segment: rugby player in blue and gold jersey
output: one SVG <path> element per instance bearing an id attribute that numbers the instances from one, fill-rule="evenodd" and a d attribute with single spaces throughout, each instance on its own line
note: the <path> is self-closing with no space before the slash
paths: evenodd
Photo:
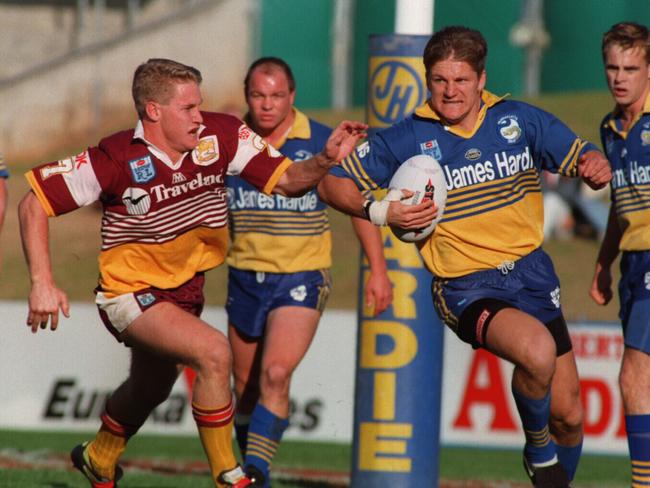
<path id="1" fill-rule="evenodd" d="M 238 398 L 235 428 L 246 471 L 256 486 L 270 487 L 269 467 L 289 419 L 289 389 L 292 375 L 310 346 L 331 289 L 330 269 L 332 241 L 326 206 L 314 189 L 298 199 L 264 194 L 240 177 L 230 176 L 227 181 L 229 196 L 231 244 L 227 260 L 229 271 L 227 310 L 229 323 L 228 336 L 232 348 L 235 389 Z M 319 152 L 331 133 L 331 129 L 309 118 L 294 107 L 295 81 L 289 65 L 277 57 L 263 57 L 252 63 L 245 79 L 244 88 L 248 111 L 245 120 L 253 130 L 284 155 L 295 161 L 302 161 Z M 387 274 L 379 230 L 365 219 L 353 218 L 353 225 L 369 261 L 370 273 L 366 288 L 366 299 L 378 314 L 388 307 L 392 298 L 392 287 Z"/>
<path id="2" fill-rule="evenodd" d="M 567 487 L 575 472 L 581 452 L 583 412 L 580 404 L 578 375 L 567 326 L 560 305 L 560 285 L 549 256 L 543 251 L 543 212 L 540 173 L 544 170 L 582 179 L 593 188 L 602 188 L 612 179 L 606 158 L 594 145 L 577 137 L 570 129 L 554 116 L 528 104 L 504 99 L 485 90 L 487 43 L 479 31 L 453 25 L 433 34 L 422 55 L 431 98 L 406 119 L 374 135 L 343 161 L 340 171 L 331 170 L 318 187 L 324 199 L 334 207 L 352 215 L 365 215 L 377 225 L 390 224 L 405 228 L 423 227 L 437 211 L 430 202 L 412 206 L 386 201 L 366 202 L 360 191 L 386 187 L 402 162 L 417 154 L 429 154 L 441 162 L 447 185 L 447 200 L 444 216 L 428 239 L 417 244 L 427 266 L 433 274 L 432 290 L 435 308 L 440 318 L 465 342 L 476 348 L 483 348 L 514 364 L 512 391 L 525 433 L 524 465 L 534 487 Z"/>
<path id="3" fill-rule="evenodd" d="M 614 110 L 605 116 L 600 129 L 602 143 L 612 168 L 611 203 L 608 224 L 598 257 L 590 294 L 598 304 L 605 305 L 612 299 L 612 283 L 611 266 L 621 250 L 621 279 L 619 284 L 620 314 L 625 344 L 619 380 L 625 415 L 625 420 L 632 471 L 632 486 L 650 485 L 648 470 L 650 463 L 650 196 L 648 192 L 650 185 L 650 32 L 646 26 L 630 22 L 623 22 L 615 25 L 603 35 L 602 52 L 608 86 L 615 102 Z"/>

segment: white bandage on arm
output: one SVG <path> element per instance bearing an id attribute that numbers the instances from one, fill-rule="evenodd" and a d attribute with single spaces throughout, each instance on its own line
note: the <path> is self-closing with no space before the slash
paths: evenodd
<path id="1" fill-rule="evenodd" d="M 366 216 L 375 226 L 387 226 L 387 217 L 389 206 L 391 201 L 400 201 L 402 194 L 400 190 L 390 190 L 383 200 L 377 201 L 366 200 L 363 205 L 363 209 Z"/>

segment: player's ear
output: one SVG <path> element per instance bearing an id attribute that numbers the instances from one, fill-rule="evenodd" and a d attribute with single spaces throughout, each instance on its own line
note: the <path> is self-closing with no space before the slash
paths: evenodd
<path id="1" fill-rule="evenodd" d="M 487 77 L 486 70 L 483 70 L 479 76 L 479 90 L 481 90 L 481 91 L 485 88 Z"/>
<path id="2" fill-rule="evenodd" d="M 146 102 L 145 107 L 145 111 L 148 118 L 153 121 L 159 121 L 161 113 L 160 108 L 160 104 L 155 101 L 151 100 Z"/>

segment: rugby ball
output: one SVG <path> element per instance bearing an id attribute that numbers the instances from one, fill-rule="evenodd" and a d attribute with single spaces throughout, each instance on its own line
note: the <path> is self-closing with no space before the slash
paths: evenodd
<path id="1" fill-rule="evenodd" d="M 391 230 L 397 238 L 405 242 L 415 242 L 423 240 L 429 236 L 443 216 L 447 195 L 446 183 L 443 171 L 437 160 L 430 156 L 424 155 L 416 155 L 403 162 L 392 177 L 389 186 L 389 191 L 386 198 L 390 200 L 400 200 L 404 204 L 415 205 L 427 200 L 433 200 L 438 208 L 437 216 L 427 227 L 419 229 L 404 229 L 391 225 Z M 402 189 L 411 190 L 414 194 L 410 198 L 402 199 Z"/>

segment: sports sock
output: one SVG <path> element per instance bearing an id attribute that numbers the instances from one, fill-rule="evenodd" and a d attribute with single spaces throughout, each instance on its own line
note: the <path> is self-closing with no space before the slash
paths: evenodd
<path id="1" fill-rule="evenodd" d="M 139 426 L 133 426 L 118 422 L 105 410 L 101 416 L 102 424 L 94 439 L 88 444 L 87 451 L 92 467 L 96 474 L 100 476 L 111 480 L 114 479 L 116 466 L 120 457 L 124 451 L 129 438 L 137 432 Z"/>
<path id="2" fill-rule="evenodd" d="M 235 413 L 234 425 L 236 438 L 238 444 L 242 459 L 244 459 L 246 452 L 246 447 L 249 428 L 250 424 L 250 420 L 251 416 L 245 414 Z"/>
<path id="3" fill-rule="evenodd" d="M 573 480 L 579 461 L 581 454 L 583 443 L 582 438 L 578 445 L 568 447 L 556 444 L 556 450 L 559 461 L 564 468 L 570 480 Z"/>
<path id="4" fill-rule="evenodd" d="M 650 414 L 642 415 L 626 415 L 625 418 L 632 473 L 632 487 L 650 485 Z"/>
<path id="5" fill-rule="evenodd" d="M 232 448 L 232 436 L 234 413 L 234 404 L 232 400 L 227 405 L 220 407 L 208 407 L 200 406 L 193 402 L 192 405 L 192 413 L 198 428 L 199 435 L 210 466 L 211 472 L 215 481 L 222 472 L 233 469 L 237 464 Z"/>
<path id="6" fill-rule="evenodd" d="M 546 465 L 550 464 L 557 459 L 555 445 L 551 438 L 548 425 L 548 421 L 550 414 L 550 395 L 548 392 L 542 399 L 534 399 L 528 398 L 513 389 L 513 394 L 522 423 L 526 439 L 526 444 L 524 450 L 524 454 L 529 462 L 533 465 Z"/>
<path id="7" fill-rule="evenodd" d="M 270 486 L 270 478 L 269 473 L 270 465 L 274 456 L 283 433 L 289 425 L 288 419 L 282 418 L 276 416 L 260 403 L 257 404 L 253 412 L 251 418 L 247 442 L 247 449 L 245 459 L 245 465 L 252 465 L 262 472 L 265 477 L 266 481 L 265 487 Z"/>

